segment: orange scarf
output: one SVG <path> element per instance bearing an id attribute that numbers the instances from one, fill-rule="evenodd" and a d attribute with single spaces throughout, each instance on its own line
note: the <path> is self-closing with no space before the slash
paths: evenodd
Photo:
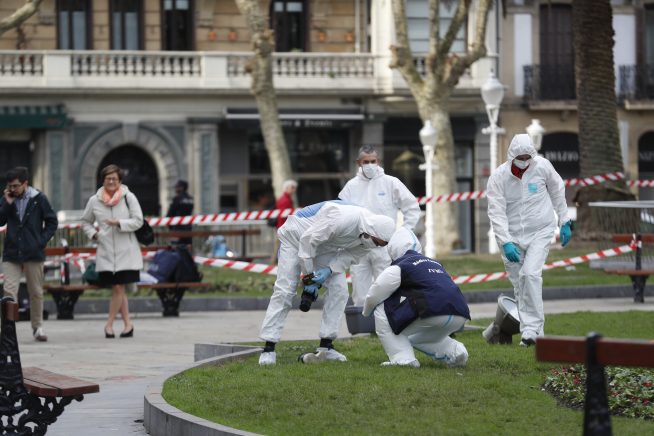
<path id="1" fill-rule="evenodd" d="M 105 205 L 109 206 L 113 206 L 115 205 L 121 200 L 122 196 L 122 184 L 115 192 L 113 196 L 111 198 L 105 188 L 103 188 L 102 193 L 102 198 Z"/>

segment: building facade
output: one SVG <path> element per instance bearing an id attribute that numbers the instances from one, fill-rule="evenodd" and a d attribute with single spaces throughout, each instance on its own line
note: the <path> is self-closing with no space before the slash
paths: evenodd
<path id="1" fill-rule="evenodd" d="M 506 86 L 500 121 L 507 133 L 500 142 L 499 162 L 506 160 L 506 152 L 511 139 L 515 134 L 524 133 L 532 119 L 539 119 L 546 131 L 543 138 L 541 153 L 552 162 L 556 170 L 565 178 L 579 177 L 578 125 L 575 82 L 571 1 L 557 1 L 515 0 L 508 3 L 506 20 L 502 20 L 502 41 L 500 75 L 502 83 Z M 633 180 L 654 178 L 654 0 L 612 0 L 613 12 L 615 87 L 622 155 L 626 176 Z M 654 191 L 650 188 L 633 188 L 633 192 L 642 200 L 654 200 Z M 577 187 L 568 187 L 566 195 L 570 207 L 574 206 L 573 197 Z"/>
<path id="2" fill-rule="evenodd" d="M 269 162 L 258 126 L 256 104 L 249 92 L 250 80 L 245 67 L 251 56 L 248 30 L 233 0 L 44 0 L 39 11 L 21 26 L 0 36 L 0 172 L 20 164 L 31 168 L 33 185 L 47 194 L 56 210 L 82 209 L 100 185 L 99 173 L 106 164 L 115 163 L 126 170 L 126 183 L 138 197 L 147 216 L 165 215 L 177 178 L 188 179 L 198 214 L 267 209 L 274 205 Z M 422 125 L 408 87 L 398 72 L 388 68 L 394 36 L 391 3 L 373 0 L 260 1 L 261 8 L 275 33 L 274 78 L 282 122 L 301 205 L 336 198 L 341 188 L 356 173 L 356 153 L 363 143 L 378 146 L 386 173 L 399 177 L 417 197 L 425 194 L 424 173 L 417 168 L 424 160 L 418 133 Z M 512 88 L 506 59 L 508 23 L 525 8 L 538 11 L 537 6 L 513 5 L 506 21 L 496 9 L 490 13 L 486 37 L 488 55 L 473 65 L 459 81 L 450 105 L 456 152 L 458 191 L 483 190 L 490 172 L 488 137 L 480 132 L 489 123 L 479 89 L 494 69 L 505 84 Z M 488 223 L 485 200 L 460 202 L 461 252 L 487 252 Z M 411 44 L 419 71 L 424 72 L 428 22 L 428 1 L 407 0 Z M 473 1 L 468 18 L 451 50 L 462 51 L 473 37 L 477 2 Z M 526 120 L 535 117 L 521 95 L 507 93 L 507 100 L 515 101 L 515 113 Z M 0 18 L 8 15 L 24 3 L 20 0 L 0 1 Z M 441 27 L 445 30 L 456 6 L 441 5 Z M 511 105 L 501 115 L 506 127 Z M 575 125 L 571 109 L 568 124 Z"/>

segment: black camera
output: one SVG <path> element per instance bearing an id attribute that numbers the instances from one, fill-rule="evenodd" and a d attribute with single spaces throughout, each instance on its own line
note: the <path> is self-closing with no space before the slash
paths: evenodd
<path id="1" fill-rule="evenodd" d="M 304 290 L 301 295 L 300 310 L 304 312 L 308 312 L 310 310 L 312 303 L 316 301 L 317 297 L 318 296 L 311 293 Z M 304 276 L 302 279 L 303 284 L 305 287 L 314 283 L 312 279 L 314 275 L 313 273 Z M 318 285 L 318 289 L 322 287 L 322 285 Z"/>

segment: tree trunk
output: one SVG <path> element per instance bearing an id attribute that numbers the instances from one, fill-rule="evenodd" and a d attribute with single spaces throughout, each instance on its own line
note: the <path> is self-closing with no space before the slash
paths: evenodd
<path id="1" fill-rule="evenodd" d="M 391 47 L 393 58 L 390 66 L 399 70 L 407 83 L 416 103 L 422 121 L 431 120 L 434 127 L 439 133 L 439 139 L 435 150 L 434 161 L 440 168 L 434 172 L 433 185 L 434 195 L 457 193 L 454 142 L 450 119 L 448 102 L 461 75 L 475 62 L 486 54 L 485 40 L 486 24 L 492 0 L 478 0 L 477 16 L 474 38 L 467 53 L 461 56 L 450 53 L 450 49 L 457 33 L 466 20 L 470 1 L 462 0 L 458 1 L 457 10 L 444 36 L 441 37 L 439 27 L 439 0 L 429 0 L 430 44 L 426 61 L 427 71 L 426 77 L 421 77 L 417 72 L 410 47 L 404 0 L 392 0 L 397 44 Z M 434 203 L 434 241 L 438 256 L 448 255 L 455 249 L 460 248 L 460 242 L 458 224 L 458 206 L 456 202 Z"/>
<path id="2" fill-rule="evenodd" d="M 7 31 L 20 25 L 34 14 L 38 9 L 43 0 L 28 0 L 25 5 L 19 8 L 11 15 L 7 17 L 0 21 L 0 36 Z"/>
<path id="3" fill-rule="evenodd" d="M 584 178 L 613 172 L 624 171 L 618 128 L 613 51 L 612 7 L 609 0 L 572 0 L 573 45 L 575 53 L 575 69 L 579 127 L 580 176 Z M 578 188 L 574 199 L 578 206 L 579 237 L 583 239 L 592 238 L 596 233 L 596 223 L 592 220 L 588 203 L 594 201 L 607 201 L 632 200 L 636 197 L 629 191 L 624 180 Z"/>
<path id="4" fill-rule="evenodd" d="M 247 22 L 250 31 L 254 57 L 246 69 L 252 76 L 251 91 L 256 100 L 259 112 L 261 129 L 270 164 L 272 176 L 272 183 L 275 197 L 279 198 L 283 193 L 282 188 L 283 182 L 293 178 L 289 155 L 279 117 L 276 95 L 273 82 L 272 61 L 272 55 L 275 46 L 274 32 L 266 27 L 257 0 L 236 0 L 237 6 Z"/>

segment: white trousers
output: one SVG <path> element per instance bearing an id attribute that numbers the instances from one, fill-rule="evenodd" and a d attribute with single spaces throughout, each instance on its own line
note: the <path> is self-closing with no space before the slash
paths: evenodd
<path id="1" fill-rule="evenodd" d="M 297 295 L 297 286 L 301 277 L 301 268 L 299 263 L 298 250 L 299 241 L 292 241 L 289 237 L 285 238 L 280 235 L 280 255 L 278 261 L 278 273 L 274 288 L 274 292 L 271 298 L 261 330 L 260 335 L 261 340 L 277 343 L 281 340 L 281 336 L 287 315 L 292 305 L 292 298 Z M 331 274 L 323 284 L 326 288 L 321 327 L 317 336 L 322 339 L 336 339 L 341 326 L 349 294 L 345 273 Z M 318 254 L 314 259 L 314 269 L 318 270 L 327 267 L 336 251 Z"/>
<path id="2" fill-rule="evenodd" d="M 446 362 L 457 360 L 457 353 L 467 352 L 462 344 L 448 336 L 459 329 L 466 323 L 466 318 L 456 315 L 442 315 L 414 321 L 397 336 L 393 333 L 384 310 L 384 304 L 379 304 L 374 312 L 376 327 L 376 332 L 392 364 L 401 364 L 415 360 L 414 348 L 430 356 L 435 360 Z"/>
<path id="3" fill-rule="evenodd" d="M 391 259 L 388 253 L 387 247 L 378 247 L 373 249 L 365 256 L 361 259 L 357 265 L 353 265 L 350 269 L 350 273 L 353 287 L 352 299 L 355 306 L 364 306 L 366 296 L 374 280 L 387 268 L 391 265 Z"/>
<path id="4" fill-rule="evenodd" d="M 544 313 L 542 297 L 542 270 L 548 256 L 553 232 L 549 231 L 544 231 L 534 237 L 529 246 L 524 247 L 514 243 L 520 252 L 520 262 L 510 262 L 506 257 L 503 246 L 500 249 L 508 277 L 514 287 L 514 291 L 520 320 L 520 330 L 523 335 L 525 331 L 529 331 L 538 336 L 544 336 Z"/>

